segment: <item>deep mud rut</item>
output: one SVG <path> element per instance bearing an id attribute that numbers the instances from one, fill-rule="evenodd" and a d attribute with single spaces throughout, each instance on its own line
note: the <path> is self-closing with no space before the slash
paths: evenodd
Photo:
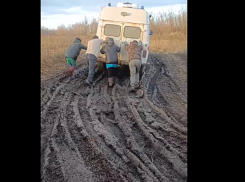
<path id="1" fill-rule="evenodd" d="M 186 54 L 150 54 L 148 63 L 144 68 L 144 73 L 142 80 L 145 90 L 145 94 L 143 98 L 135 98 L 133 94 L 128 93 L 129 78 L 117 79 L 116 84 L 113 88 L 108 88 L 107 83 L 105 78 L 99 79 L 100 75 L 96 75 L 97 82 L 91 88 L 84 86 L 84 82 L 88 73 L 86 62 L 75 70 L 76 78 L 65 84 L 63 77 L 47 81 L 41 85 L 41 181 L 54 182 L 105 182 L 160 182 L 164 181 L 175 182 L 182 182 L 187 181 L 187 71 L 187 59 Z"/>

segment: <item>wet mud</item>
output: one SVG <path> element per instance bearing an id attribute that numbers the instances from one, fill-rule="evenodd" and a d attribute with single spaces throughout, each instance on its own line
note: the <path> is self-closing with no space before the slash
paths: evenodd
<path id="1" fill-rule="evenodd" d="M 86 63 L 80 65 L 74 72 L 75 78 L 68 83 L 65 82 L 65 78 L 61 76 L 41 83 L 41 182 L 142 182 L 183 182 L 187 181 L 187 58 L 186 54 L 163 54 L 151 53 L 149 57 L 148 63 L 144 66 L 142 80 L 144 95 L 142 98 L 137 98 L 134 93 L 128 93 L 129 77 L 126 76 L 121 79 L 116 79 L 116 83 L 112 88 L 108 87 L 105 73 L 95 75 L 95 81 L 93 86 L 87 87 L 84 83 L 88 73 L 88 67 Z"/>

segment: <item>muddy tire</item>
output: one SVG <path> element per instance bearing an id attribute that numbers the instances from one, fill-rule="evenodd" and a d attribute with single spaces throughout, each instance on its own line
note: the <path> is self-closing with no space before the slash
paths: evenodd
<path id="1" fill-rule="evenodd" d="M 101 72 L 105 71 L 106 67 L 106 64 L 104 62 L 100 61 L 99 61 L 97 65 L 97 72 L 99 73 L 103 73 Z"/>
<path id="2" fill-rule="evenodd" d="M 129 66 L 127 65 L 123 65 L 119 68 L 118 69 L 118 77 L 119 79 L 123 79 L 125 77 L 129 77 L 130 75 Z"/>

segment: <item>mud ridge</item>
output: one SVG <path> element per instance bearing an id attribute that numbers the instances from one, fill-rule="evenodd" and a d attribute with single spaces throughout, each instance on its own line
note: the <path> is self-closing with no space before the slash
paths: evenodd
<path id="1" fill-rule="evenodd" d="M 64 75 L 58 75 L 51 79 L 41 82 L 41 165 L 40 169 L 42 182 L 127 182 L 187 182 L 187 94 L 186 55 L 178 54 L 162 54 L 154 53 L 149 55 L 148 63 L 143 68 L 143 73 L 141 82 L 145 93 L 143 98 L 137 98 L 135 94 L 128 91 L 130 81 L 127 73 L 121 74 L 122 78 L 117 78 L 114 87 L 108 87 L 106 72 L 95 74 L 93 85 L 89 87 L 84 84 L 88 73 L 88 66 L 85 61 L 74 70 L 74 78 L 66 84 Z"/>

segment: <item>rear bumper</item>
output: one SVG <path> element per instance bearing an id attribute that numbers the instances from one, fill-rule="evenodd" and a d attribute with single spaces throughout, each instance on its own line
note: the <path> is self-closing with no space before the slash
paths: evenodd
<path id="1" fill-rule="evenodd" d="M 128 65 L 129 64 L 128 60 L 119 60 L 118 64 L 119 62 L 119 65 Z M 106 64 L 106 62 L 105 58 L 99 58 L 99 61 L 105 62 Z"/>
<path id="2" fill-rule="evenodd" d="M 129 65 L 129 61 L 127 60 L 119 60 L 118 64 L 121 65 Z M 101 58 L 100 57 L 100 61 L 101 61 L 106 63 L 105 59 Z M 142 58 L 142 64 L 146 64 L 146 60 L 143 60 Z"/>
<path id="3" fill-rule="evenodd" d="M 121 60 L 120 59 L 119 64 L 125 65 L 129 65 L 129 61 L 127 60 Z"/>

